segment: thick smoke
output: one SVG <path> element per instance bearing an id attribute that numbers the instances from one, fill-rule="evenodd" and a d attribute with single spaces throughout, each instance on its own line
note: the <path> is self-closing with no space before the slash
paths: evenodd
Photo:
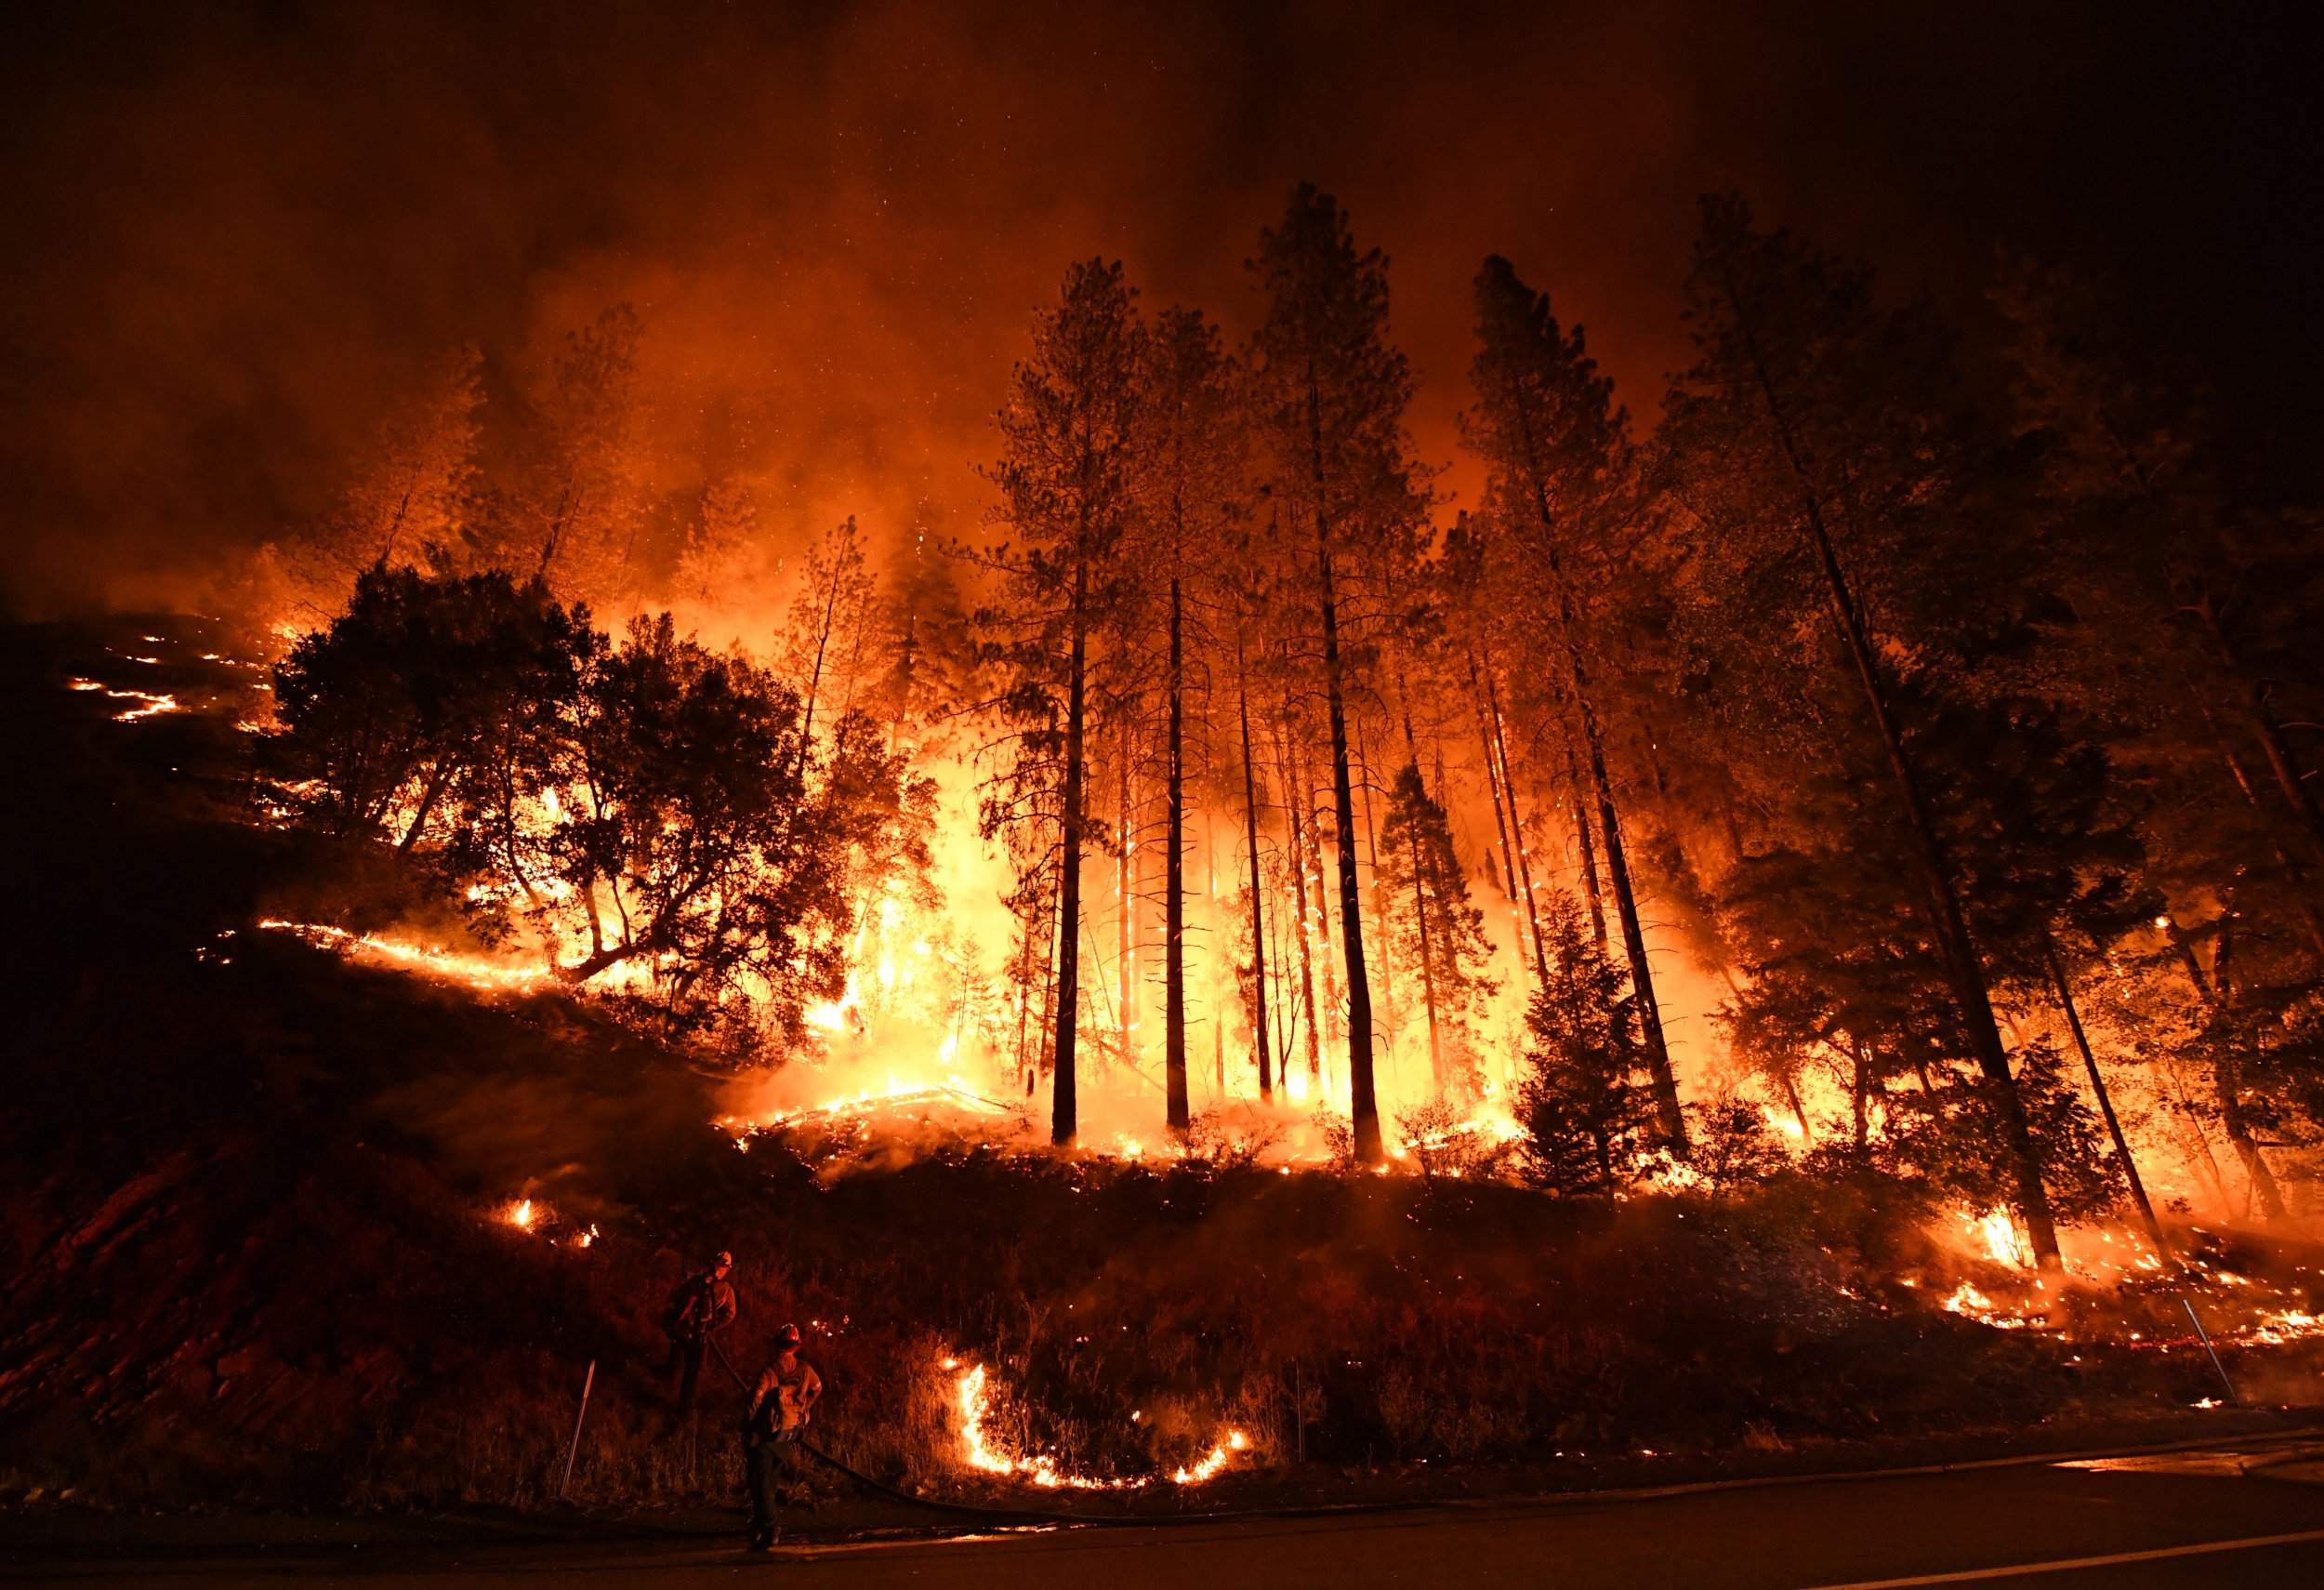
<path id="1" fill-rule="evenodd" d="M 2251 153 L 2305 147 L 2284 92 L 2314 65 L 2308 40 L 2189 16 L 1929 8 L 1490 6 L 1447 20 L 1386 7 L 1037 6 L 986 15 L 911 3 L 790 8 L 357 5 L 324 9 L 23 7 L 8 26 L 1 162 L 12 240 L 0 272 L 0 504 L 14 540 L 1 588 L 20 609 L 218 602 L 219 571 L 325 510 L 347 466 L 449 348 L 480 343 L 504 412 L 569 328 L 624 300 L 644 317 L 643 392 L 659 489 L 680 497 L 730 472 L 754 485 L 771 533 L 794 537 L 852 511 L 877 537 L 975 523 L 988 415 L 1028 317 L 1073 257 L 1122 256 L 1152 302 L 1195 301 L 1234 326 L 1249 307 L 1240 262 L 1293 179 L 1322 180 L 1395 260 L 1398 333 L 1424 374 L 1419 440 L 1462 493 L 1451 427 L 1467 357 L 1467 281 L 1486 251 L 1507 253 L 1585 324 L 1635 412 L 1685 352 L 1673 305 L 1698 191 L 1741 185 L 1771 214 L 1971 308 L 1996 239 L 2110 264 L 2232 400 L 2265 413 L 2318 343 L 2312 297 L 2269 289 L 2314 277 L 2315 247 L 2283 236 L 2283 197 Z"/>

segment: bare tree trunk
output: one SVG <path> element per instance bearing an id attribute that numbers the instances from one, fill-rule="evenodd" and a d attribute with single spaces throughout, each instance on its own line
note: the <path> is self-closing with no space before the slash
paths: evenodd
<path id="1" fill-rule="evenodd" d="M 1525 920 L 1530 933 L 1537 971 L 1543 987 L 1549 985 L 1546 951 L 1533 890 L 1525 828 L 1506 743 L 1506 735 L 1489 658 L 1486 669 L 1486 700 L 1490 712 L 1493 734 L 1492 750 L 1497 754 L 1503 786 L 1509 802 L 1511 822 L 1516 849 L 1517 877 L 1524 902 Z"/>
<path id="2" fill-rule="evenodd" d="M 1320 1042 L 1308 891 L 1308 848 L 1302 822 L 1306 795 L 1295 762 L 1287 753 L 1287 775 L 1286 784 L 1291 826 L 1292 868 L 1297 905 L 1295 943 L 1297 947 L 1305 1030 L 1304 1037 L 1308 1077 L 1312 1086 L 1320 1080 Z"/>
<path id="3" fill-rule="evenodd" d="M 1308 379 L 1308 406 L 1328 730 L 1332 756 L 1336 848 L 1349 1000 L 1349 1048 L 1351 1073 L 1351 1111 L 1354 1157 L 1363 1165 L 1380 1162 L 1383 1150 L 1373 1078 L 1373 1021 L 1362 937 L 1352 788 L 1338 611 L 1330 536 L 1319 392 L 1312 364 Z"/>
<path id="4" fill-rule="evenodd" d="M 2310 891 L 2304 886 L 2296 891 L 2297 902 L 2294 908 L 2316 953 L 2319 969 L 2324 969 L 2324 915 L 2320 915 Z M 2260 815 L 2260 803 L 2238 759 L 2229 750 L 2222 753 L 2247 802 L 2256 815 Z M 2287 874 L 2306 883 L 2301 873 L 2274 834 L 2273 826 L 2263 823 L 2269 830 L 2269 845 L 2278 862 Z"/>
<path id="5" fill-rule="evenodd" d="M 2295 910 L 2317 954 L 2318 968 L 2324 968 L 2324 916 L 2318 913 L 2309 871 L 2293 861 L 2284 847 L 2278 823 L 2266 812 L 2246 770 L 2198 683 L 2182 670 L 2179 682 L 2201 716 L 2241 797 L 2266 838 L 2271 853 L 2285 875 L 2294 883 Z"/>
<path id="6" fill-rule="evenodd" d="M 2300 822 L 2319 862 L 2324 862 L 2324 820 L 2268 707 L 2265 689 L 2244 670 L 2220 623 L 2216 607 L 2208 591 L 2190 608 L 2200 619 L 2223 666 L 2235 677 L 2243 689 L 2245 708 L 2279 790 Z"/>
<path id="7" fill-rule="evenodd" d="M 2223 928 L 2221 976 L 2215 981 L 2205 976 L 2190 945 L 2173 919 L 2166 918 L 2164 930 L 2184 971 L 2209 1010 L 2215 1028 L 2212 1070 L 2213 1089 L 2225 1130 L 2247 1174 L 2252 1199 L 2270 1222 L 2281 1221 L 2286 1212 L 2279 1190 L 2242 1108 L 2235 1039 L 2229 1025 L 2230 1004 L 2224 965 L 2227 950 L 2226 929 Z"/>
<path id="8" fill-rule="evenodd" d="M 1016 974 L 1018 1012 L 1017 1031 L 1013 1051 L 1016 1071 L 1025 1078 L 1028 1093 L 1030 1090 L 1030 1064 L 1027 1052 L 1032 986 L 1032 971 L 1030 950 L 1030 933 L 1016 955 Z"/>
<path id="9" fill-rule="evenodd" d="M 1355 721 L 1354 749 L 1357 778 L 1362 790 L 1366 864 L 1376 881 L 1379 876 L 1376 821 L 1372 802 L 1374 776 L 1369 764 L 1362 718 L 1360 714 Z M 1379 970 L 1382 1000 L 1393 1000 L 1393 967 L 1384 954 Z M 1383 913 L 1374 917 L 1375 933 L 1385 933 Z M 1406 737 L 1409 744 L 1410 735 L 1407 724 Z"/>
<path id="10" fill-rule="evenodd" d="M 1085 744 L 1088 571 L 1086 559 L 1077 563 L 1071 618 L 1068 706 L 1060 889 L 1058 972 L 1055 1016 L 1052 1142 L 1059 1146 L 1072 1146 L 1077 1134 L 1076 1041 L 1077 1028 L 1081 855 L 1084 838 L 1083 784 Z"/>
<path id="11" fill-rule="evenodd" d="M 2086 1070 L 2116 1152 L 2123 1167 L 2133 1199 L 2146 1230 L 2160 1257 L 2170 1258 L 2169 1250 L 2082 1024 L 2053 941 L 2045 933 L 2042 944 L 2045 964 L 2075 1044 L 2085 1064 Z"/>
<path id="12" fill-rule="evenodd" d="M 1340 988 L 1332 943 L 1333 926 L 1331 892 L 1327 884 L 1323 845 L 1325 828 L 1323 815 L 1311 806 L 1306 814 L 1307 859 L 1314 893 L 1315 957 L 1320 986 L 1317 1037 L 1325 1048 L 1344 1041 Z M 1314 788 L 1313 772 L 1301 760 L 1301 788 L 1312 795 Z M 1311 1071 L 1311 1080 L 1316 1080 L 1320 1090 L 1327 1092 L 1327 1071 Z"/>
<path id="13" fill-rule="evenodd" d="M 1868 1146 L 1868 1058 L 1863 1040 L 1851 1035 L 1853 1065 L 1851 1092 L 1853 1144 L 1855 1156 L 1860 1162 L 1867 1154 Z"/>
<path id="14" fill-rule="evenodd" d="M 1579 853 L 1587 909 L 1594 941 L 1601 953 L 1608 947 L 1608 936 L 1597 867 L 1594 838 L 1588 812 L 1588 798 L 1570 739 L 1566 747 L 1568 783 L 1573 802 L 1574 827 Z"/>
<path id="15" fill-rule="evenodd" d="M 1262 875 L 1261 868 L 1255 775 L 1250 737 L 1247 679 L 1241 636 L 1238 629 L 1236 648 L 1238 711 L 1243 759 L 1246 827 L 1251 894 L 1251 927 L 1253 950 L 1254 1034 L 1258 1055 L 1261 1102 L 1272 1105 L 1274 1094 L 1267 988 Z"/>
<path id="16" fill-rule="evenodd" d="M 1492 734 L 1486 716 L 1476 664 L 1472 654 L 1469 659 L 1472 708 L 1475 712 L 1502 858 L 1500 885 L 1511 910 L 1512 921 L 1512 941 L 1521 972 L 1525 961 L 1525 921 L 1517 897 L 1517 869 L 1499 766 L 1494 753 Z"/>
<path id="17" fill-rule="evenodd" d="M 1802 1144 L 1812 1141 L 1812 1131 L 1792 1076 L 1787 1071 L 1778 1076 L 1786 1101 L 1801 1129 Z"/>
<path id="18" fill-rule="evenodd" d="M 424 789 L 414 816 L 396 848 L 399 854 L 408 854 L 413 850 L 436 805 L 448 787 L 456 771 L 456 762 L 448 755 L 440 759 Z"/>
<path id="19" fill-rule="evenodd" d="M 1428 1027 L 1433 1084 L 1437 1094 L 1444 1092 L 1446 1081 L 1433 977 L 1432 944 L 1421 851 L 1418 843 L 1417 824 L 1406 824 L 1413 876 L 1413 905 L 1418 924 L 1424 998 Z"/>
<path id="20" fill-rule="evenodd" d="M 803 783 L 812 751 L 812 732 L 818 703 L 821 677 L 834 621 L 842 565 L 835 566 L 817 640 L 811 675 L 802 708 L 802 720 L 795 774 Z"/>
<path id="21" fill-rule="evenodd" d="M 1596 800 L 1609 881 L 1613 891 L 1640 1016 L 1649 1074 L 1663 1135 L 1672 1153 L 1683 1160 L 1688 1152 L 1686 1125 L 1668 1048 L 1603 747 L 1603 739 L 1577 629 L 1576 609 L 1557 550 L 1554 521 L 1533 443 L 1531 421 L 1521 405 L 1517 411 L 1541 535 L 1539 549 L 1553 588 L 1569 682 L 1583 735 L 1583 749 Z"/>
<path id="22" fill-rule="evenodd" d="M 1774 385 L 1757 349 L 1748 311 L 1730 279 L 1725 285 L 1753 365 L 1754 374 L 1800 495 L 1810 549 L 1823 575 L 1833 617 L 1854 664 L 1887 757 L 1900 806 L 1913 837 L 1932 928 L 1940 947 L 1979 1067 L 1999 1106 L 2023 1214 L 2039 1267 L 2062 1268 L 2054 1223 L 2025 1109 L 1994 1015 L 1988 987 L 1974 945 L 1943 845 L 1932 822 L 1918 776 L 1902 739 L 1873 651 L 1824 521 L 1822 500 L 1802 458 Z"/>
<path id="23" fill-rule="evenodd" d="M 1593 775 L 1599 787 L 1600 819 L 1603 826 L 1609 881 L 1613 888 L 1645 1038 L 1650 1077 L 1666 1140 L 1674 1155 L 1684 1159 L 1689 1151 L 1687 1131 L 1658 1006 L 1618 818 L 1593 729 L 1591 749 Z"/>
<path id="24" fill-rule="evenodd" d="M 1169 631 L 1169 713 L 1167 760 L 1167 850 L 1165 865 L 1166 1115 L 1169 1131 L 1182 1140 L 1190 1126 L 1185 1035 L 1185 1001 L 1183 948 L 1183 765 L 1182 590 L 1176 575 L 1171 577 Z"/>
<path id="25" fill-rule="evenodd" d="M 1116 1027 L 1119 1064 L 1134 1067 L 1132 1027 L 1136 918 L 1135 843 L 1132 831 L 1130 801 L 1133 709 L 1126 699 L 1121 708 L 1123 716 L 1117 783 L 1116 868 L 1118 912 L 1116 955 Z"/>

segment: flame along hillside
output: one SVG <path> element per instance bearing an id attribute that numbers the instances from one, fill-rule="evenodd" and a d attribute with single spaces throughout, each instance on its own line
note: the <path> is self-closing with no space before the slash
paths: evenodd
<path id="1" fill-rule="evenodd" d="M 724 1244 L 741 1259 L 746 1311 L 733 1348 L 748 1363 L 780 1318 L 799 1318 L 832 1391 L 822 1436 L 842 1459 L 888 1481 L 953 1496 L 1045 1485 L 1087 1505 L 1180 1506 L 1190 1494 L 1346 1487 L 1341 1471 L 1510 1464 L 1512 1484 L 1826 1461 L 1829 1444 L 2060 1426 L 2169 1427 L 2223 1396 L 2177 1299 L 2194 1298 L 2247 1400 L 2304 1400 L 2316 1376 L 2314 1254 L 2288 1244 L 2178 1229 L 2194 1267 L 2159 1275 L 2130 1231 L 2100 1230 L 2063 1279 L 1987 1250 L 2015 1230 L 1948 1214 L 1894 1178 L 1835 1179 L 1772 1167 L 1609 1201 L 1556 1198 L 1487 1178 L 1380 1176 L 1259 1161 L 1232 1142 L 1193 1156 L 1062 1157 L 944 1126 L 881 1151 L 868 1133 L 720 1128 L 726 1082 L 614 998 L 402 953 L 369 964 L 362 942 L 416 944 L 431 894 L 376 843 L 341 841 L 271 816 L 248 725 L 264 711 L 249 641 L 201 620 L 8 632 L 9 728 L 52 753 L 7 792 L 20 830 L 50 841 L 18 853 L 7 974 L 27 1057 L 0 1115 L 0 1222 L 18 1284 L 0 1307 L 0 1479 L 15 1495 L 119 1504 L 390 1506 L 546 1502 L 583 1371 L 600 1375 L 574 1488 L 593 1506 L 684 1503 L 730 1493 L 722 1453 L 671 1430 L 654 1316 L 685 1261 Z M 174 696 L 181 709 L 133 719 L 76 678 Z M 328 918 L 350 924 L 320 944 L 259 923 Z"/>

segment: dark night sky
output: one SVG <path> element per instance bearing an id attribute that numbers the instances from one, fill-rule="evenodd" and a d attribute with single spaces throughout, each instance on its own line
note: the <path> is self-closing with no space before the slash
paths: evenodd
<path id="1" fill-rule="evenodd" d="M 666 486 L 740 469 L 786 531 L 853 511 L 890 530 L 921 502 L 972 512 L 988 414 L 1029 314 L 1074 256 L 1122 256 L 1152 303 L 1195 301 L 1239 328 L 1250 309 L 1240 264 L 1294 179 L 1323 182 L 1394 260 L 1397 331 L 1427 382 L 1415 423 L 1425 454 L 1448 463 L 1467 350 L 1466 285 L 1482 254 L 1502 251 L 1591 331 L 1632 410 L 1652 416 L 1660 375 L 1685 359 L 1675 303 L 1698 192 L 1739 186 L 1767 217 L 1877 261 L 1897 290 L 1929 286 L 1979 340 L 1981 279 L 2000 240 L 2111 274 L 2177 370 L 2215 386 L 2223 408 L 2308 465 L 2324 348 L 2315 217 L 2318 31 L 2293 9 L 2106 5 L 1149 6 L 231 5 L 16 7 L 1 28 L 0 507 L 12 546 L 0 592 L 24 609 L 196 599 L 200 576 L 317 510 L 338 467 L 441 350 L 471 338 L 515 371 L 608 301 L 631 299 L 648 323 L 645 392 Z"/>

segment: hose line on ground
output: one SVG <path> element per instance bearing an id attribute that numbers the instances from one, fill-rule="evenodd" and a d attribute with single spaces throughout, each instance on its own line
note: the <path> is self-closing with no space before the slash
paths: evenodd
<path id="1" fill-rule="evenodd" d="M 1033 1509 L 1000 1509 L 937 1500 L 899 1491 L 856 1470 L 800 1438 L 794 1443 L 812 1458 L 872 1491 L 905 1504 L 934 1510 L 989 1519 L 1017 1522 L 1063 1523 L 1085 1526 L 1152 1522 L 1147 1519 L 1062 1513 Z M 708 1344 L 721 1366 L 747 1398 L 752 1389 L 732 1364 L 714 1336 Z"/>

